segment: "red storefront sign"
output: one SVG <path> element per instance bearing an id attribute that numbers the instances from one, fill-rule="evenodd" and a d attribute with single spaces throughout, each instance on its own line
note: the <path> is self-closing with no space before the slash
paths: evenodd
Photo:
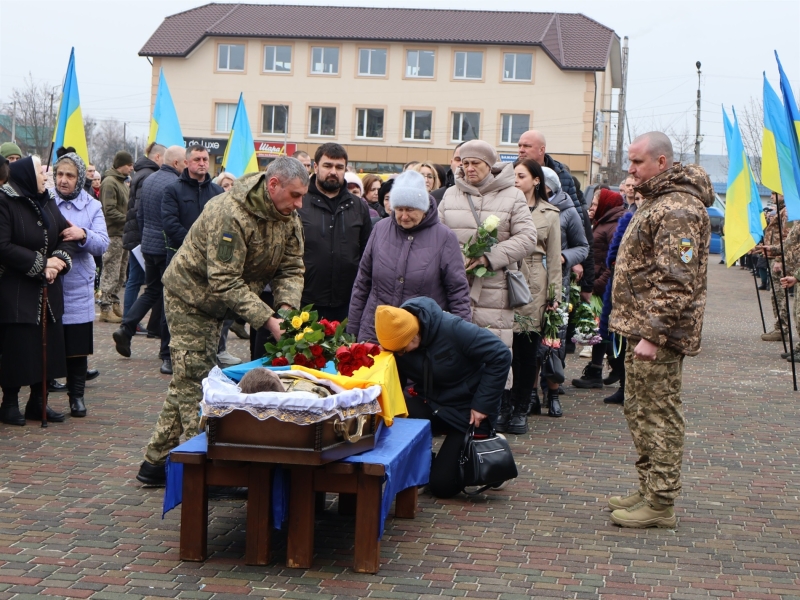
<path id="1" fill-rule="evenodd" d="M 256 154 L 258 158 L 270 158 L 283 155 L 290 156 L 297 150 L 297 145 L 294 143 L 287 143 L 284 151 L 284 144 L 280 143 L 259 141 L 255 141 L 254 144 Z"/>

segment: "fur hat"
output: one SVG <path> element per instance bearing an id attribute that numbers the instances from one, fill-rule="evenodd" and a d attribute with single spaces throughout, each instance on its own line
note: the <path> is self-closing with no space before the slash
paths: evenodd
<path id="1" fill-rule="evenodd" d="M 417 171 L 409 170 L 402 173 L 395 179 L 391 190 L 390 201 L 390 205 L 393 210 L 398 207 L 418 209 L 427 212 L 430 206 L 430 199 L 426 186 L 424 177 Z"/>

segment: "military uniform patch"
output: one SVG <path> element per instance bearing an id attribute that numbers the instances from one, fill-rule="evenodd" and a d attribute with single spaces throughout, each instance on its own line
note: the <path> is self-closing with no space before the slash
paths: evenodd
<path id="1" fill-rule="evenodd" d="M 233 258 L 234 242 L 234 235 L 229 232 L 223 232 L 221 236 L 217 251 L 217 259 L 223 262 L 228 262 Z"/>
<path id="2" fill-rule="evenodd" d="M 682 261 L 687 264 L 690 263 L 693 257 L 693 244 L 691 239 L 685 238 L 681 238 L 680 247 L 680 257 Z"/>

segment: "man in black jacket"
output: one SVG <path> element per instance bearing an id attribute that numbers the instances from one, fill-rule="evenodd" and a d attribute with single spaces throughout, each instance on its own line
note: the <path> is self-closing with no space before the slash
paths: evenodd
<path id="1" fill-rule="evenodd" d="M 302 305 L 313 304 L 321 318 L 340 321 L 347 317 L 351 294 L 361 258 L 372 229 L 372 224 L 367 205 L 347 191 L 344 176 L 348 159 L 345 149 L 337 143 L 326 143 L 319 147 L 315 154 L 315 175 L 311 179 L 308 192 L 303 199 L 303 207 L 297 211 L 304 225 L 305 243 L 304 261 L 306 269 Z"/>
<path id="2" fill-rule="evenodd" d="M 446 190 L 455 185 L 455 177 L 457 169 L 461 166 L 460 149 L 464 142 L 460 142 L 455 148 L 451 159 L 450 168 L 447 172 L 446 178 L 441 187 L 431 192 L 431 195 L 435 198 L 437 202 L 441 202 L 442 199 Z"/>
<path id="3" fill-rule="evenodd" d="M 141 235 L 136 216 L 137 212 L 137 203 L 143 183 L 147 177 L 158 171 L 163 162 L 165 147 L 159 144 L 152 143 L 145 151 L 145 155 L 138 159 L 134 165 L 134 171 L 131 181 L 129 199 L 127 207 L 126 221 L 123 230 L 123 248 L 129 252 L 141 244 Z M 141 287 L 145 282 L 145 272 L 135 257 L 129 254 L 128 274 L 124 299 L 123 316 L 123 321 L 137 299 Z M 161 309 L 152 311 L 148 331 L 158 331 L 157 326 L 160 322 Z"/>

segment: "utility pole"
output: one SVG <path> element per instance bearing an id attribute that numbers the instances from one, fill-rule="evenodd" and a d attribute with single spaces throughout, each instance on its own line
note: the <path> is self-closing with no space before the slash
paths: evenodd
<path id="1" fill-rule="evenodd" d="M 16 143 L 15 131 L 16 129 L 16 101 L 13 102 L 12 115 L 11 138 L 11 143 Z"/>
<path id="2" fill-rule="evenodd" d="M 126 135 L 127 123 L 125 122 L 123 122 L 123 149 L 126 147 L 127 141 Z"/>
<path id="3" fill-rule="evenodd" d="M 627 85 L 628 63 L 628 36 L 623 37 L 622 54 L 622 82 L 620 92 L 618 98 L 618 120 L 616 144 L 616 160 L 617 172 L 613 175 L 618 176 L 623 172 L 623 151 L 625 124 L 627 120 L 625 110 Z"/>
<path id="4" fill-rule="evenodd" d="M 138 159 L 138 136 L 135 136 L 134 155 L 134 161 L 137 161 Z"/>
<path id="5" fill-rule="evenodd" d="M 700 87 L 701 83 L 701 62 L 697 60 L 696 65 L 698 78 L 697 101 L 696 125 L 695 155 L 694 160 L 695 164 L 700 165 L 700 146 L 702 139 L 700 131 L 701 125 L 701 91 Z"/>

